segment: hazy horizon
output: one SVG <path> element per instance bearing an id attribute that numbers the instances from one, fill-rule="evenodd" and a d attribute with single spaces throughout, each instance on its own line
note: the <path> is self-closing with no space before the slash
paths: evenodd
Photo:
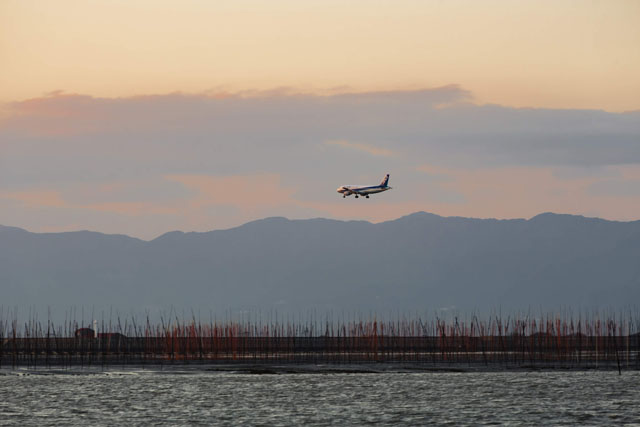
<path id="1" fill-rule="evenodd" d="M 245 225 L 266 220 L 275 219 L 284 219 L 288 221 L 325 220 L 344 222 L 349 222 L 353 221 L 373 224 L 377 224 L 394 221 L 415 215 L 424 214 L 431 215 L 446 219 L 469 219 L 506 221 L 513 220 L 521 220 L 528 221 L 540 216 L 549 215 L 581 217 L 587 219 L 598 219 L 610 222 L 614 222 L 627 223 L 640 221 L 640 218 L 623 221 L 606 219 L 607 218 L 594 217 L 556 212 L 541 212 L 530 217 L 526 218 L 487 218 L 456 216 L 446 216 L 431 212 L 421 211 L 416 211 L 398 217 L 380 221 L 369 221 L 361 219 L 350 220 L 346 219 L 318 217 L 312 218 L 291 218 L 284 216 L 276 216 L 257 218 L 238 225 L 225 228 L 215 228 L 200 231 L 183 229 L 184 230 L 174 229 L 166 230 L 158 235 L 147 239 L 116 232 L 112 233 L 104 233 L 100 231 L 88 229 L 83 229 L 59 231 L 41 232 L 31 230 L 9 224 L 0 224 L 0 227 L 16 228 L 30 233 L 41 234 L 61 233 L 88 232 L 110 235 L 120 235 L 130 237 L 149 242 L 165 235 L 176 232 L 185 234 L 190 233 L 204 233 L 216 231 L 226 231 L 241 227 Z"/>

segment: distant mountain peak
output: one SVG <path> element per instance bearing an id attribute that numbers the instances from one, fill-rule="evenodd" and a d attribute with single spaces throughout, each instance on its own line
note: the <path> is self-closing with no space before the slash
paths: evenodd
<path id="1" fill-rule="evenodd" d="M 177 237 L 182 237 L 185 233 L 181 231 L 175 230 L 177 231 L 173 231 L 167 232 L 151 240 L 152 242 L 156 242 L 165 241 L 173 239 Z"/>
<path id="2" fill-rule="evenodd" d="M 618 221 L 572 214 L 566 214 L 550 212 L 543 212 L 532 217 L 527 220 L 522 218 L 506 219 L 480 218 L 457 216 L 444 216 L 424 211 L 419 211 L 394 219 L 379 223 L 386 224 L 397 222 L 432 221 L 444 221 L 448 220 L 465 221 L 523 221 L 536 223 L 579 220 L 586 221 L 617 223 L 640 222 L 640 220 L 632 221 Z M 190 235 L 200 235 L 222 231 L 229 231 L 237 229 L 243 229 L 276 225 L 297 224 L 305 223 L 309 224 L 314 223 L 318 224 L 345 223 L 373 224 L 369 221 L 363 220 L 345 220 L 325 218 L 291 219 L 281 216 L 273 216 L 250 221 L 240 225 L 224 229 L 216 229 L 201 232 L 191 231 L 186 232 L 177 230 L 167 232 L 149 241 L 166 241 Z M 34 232 L 17 227 L 0 225 L 0 232 L 21 232 L 35 234 L 70 234 L 81 235 L 92 234 L 116 237 L 127 237 L 138 240 L 142 239 L 121 234 L 105 233 L 96 231 L 84 230 L 41 233 Z"/>
<path id="3" fill-rule="evenodd" d="M 589 217 L 581 215 L 569 214 L 562 214 L 550 212 L 544 212 L 533 217 L 529 219 L 529 222 L 538 223 L 547 223 L 570 222 L 578 222 L 582 223 L 586 222 L 599 223 L 618 223 L 619 221 L 608 220 L 596 217 Z"/>
<path id="4" fill-rule="evenodd" d="M 313 307 L 336 312 L 359 310 L 386 312 L 397 310 L 423 310 L 449 306 L 490 309 L 500 306 L 517 309 L 529 307 L 611 305 L 620 306 L 640 298 L 640 221 L 623 223 L 547 212 L 529 219 L 505 220 L 444 217 L 426 212 L 417 212 L 398 219 L 377 224 L 361 221 L 344 221 L 321 218 L 298 220 L 270 217 L 225 230 L 194 232 L 170 231 L 149 242 L 122 236 L 88 232 L 32 233 L 11 227 L 0 227 L 0 285 L 4 305 L 98 306 L 117 309 L 171 307 L 209 311 L 259 309 L 293 313 Z"/>
<path id="5" fill-rule="evenodd" d="M 398 221 L 410 220 L 421 219 L 442 219 L 447 218 L 436 214 L 435 214 L 423 211 L 417 211 L 419 212 L 412 213 L 401 217 L 394 220 L 390 220 L 389 222 Z"/>
<path id="6" fill-rule="evenodd" d="M 8 226 L 0 225 L 0 231 L 13 231 L 28 232 L 28 231 L 21 228 L 17 227 Z"/>

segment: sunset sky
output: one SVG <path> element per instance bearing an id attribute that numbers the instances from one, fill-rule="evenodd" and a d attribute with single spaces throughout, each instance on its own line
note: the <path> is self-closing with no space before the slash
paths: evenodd
<path id="1" fill-rule="evenodd" d="M 229 227 L 267 216 L 298 218 L 321 217 L 383 221 L 421 210 L 443 215 L 507 218 L 528 217 L 547 211 L 626 220 L 640 220 L 640 3 L 636 1 L 228 1 L 5 1 L 0 2 L 0 224 L 40 231 L 93 230 L 151 239 L 169 230 L 201 231 Z M 343 199 L 334 191 L 340 184 L 377 183 L 389 172 L 394 190 L 365 200 Z"/>

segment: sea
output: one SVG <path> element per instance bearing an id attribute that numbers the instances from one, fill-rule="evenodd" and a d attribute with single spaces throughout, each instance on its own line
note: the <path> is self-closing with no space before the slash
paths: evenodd
<path id="1" fill-rule="evenodd" d="M 188 370 L 174 369 L 0 369 L 0 426 L 119 425 L 319 425 L 632 425 L 640 426 L 640 372 L 634 371 L 565 371 L 445 372 L 353 372 L 304 371 L 295 373 L 244 370 L 210 371 L 203 369 Z"/>

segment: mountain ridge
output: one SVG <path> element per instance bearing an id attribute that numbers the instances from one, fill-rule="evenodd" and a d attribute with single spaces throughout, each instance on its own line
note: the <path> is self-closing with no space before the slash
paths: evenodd
<path id="1" fill-rule="evenodd" d="M 124 310 L 153 309 L 171 306 L 202 310 L 276 310 L 291 312 L 310 309 L 326 311 L 355 310 L 431 310 L 449 306 L 468 311 L 505 307 L 522 310 L 529 306 L 560 307 L 623 306 L 640 299 L 640 221 L 621 222 L 571 215 L 544 213 L 528 219 L 483 219 L 440 216 L 424 212 L 417 212 L 397 219 L 378 223 L 324 219 L 292 220 L 280 217 L 265 218 L 228 229 L 203 232 L 169 232 L 148 241 L 126 236 L 85 231 L 54 233 L 32 233 L 18 228 L 0 226 L 0 286 L 3 304 L 23 306 L 46 304 L 56 307 L 83 306 L 115 307 Z"/>
<path id="2" fill-rule="evenodd" d="M 486 221 L 533 221 L 548 217 L 563 217 L 580 218 L 586 220 L 601 221 L 609 223 L 640 223 L 640 219 L 628 221 L 613 220 L 596 217 L 591 217 L 580 215 L 549 212 L 544 212 L 537 214 L 530 218 L 483 218 L 459 216 L 444 216 L 424 211 L 418 211 L 395 219 L 379 222 L 372 222 L 364 220 L 343 220 L 319 217 L 304 219 L 291 219 L 286 217 L 280 216 L 267 217 L 250 221 L 240 225 L 228 228 L 216 229 L 204 231 L 190 231 L 174 230 L 168 231 L 156 237 L 146 240 L 136 237 L 120 233 L 109 233 L 85 229 L 81 230 L 42 232 L 36 232 L 28 230 L 24 228 L 0 224 L 0 231 L 20 231 L 33 234 L 48 235 L 52 235 L 72 233 L 93 233 L 106 236 L 120 236 L 138 240 L 145 242 L 151 242 L 170 235 L 203 234 L 224 231 L 230 231 L 250 225 L 267 221 L 284 221 L 288 222 L 309 221 L 316 221 L 318 220 L 331 222 L 350 223 L 365 223 L 373 225 L 392 223 L 398 221 L 406 220 L 417 217 L 437 219 Z"/>

